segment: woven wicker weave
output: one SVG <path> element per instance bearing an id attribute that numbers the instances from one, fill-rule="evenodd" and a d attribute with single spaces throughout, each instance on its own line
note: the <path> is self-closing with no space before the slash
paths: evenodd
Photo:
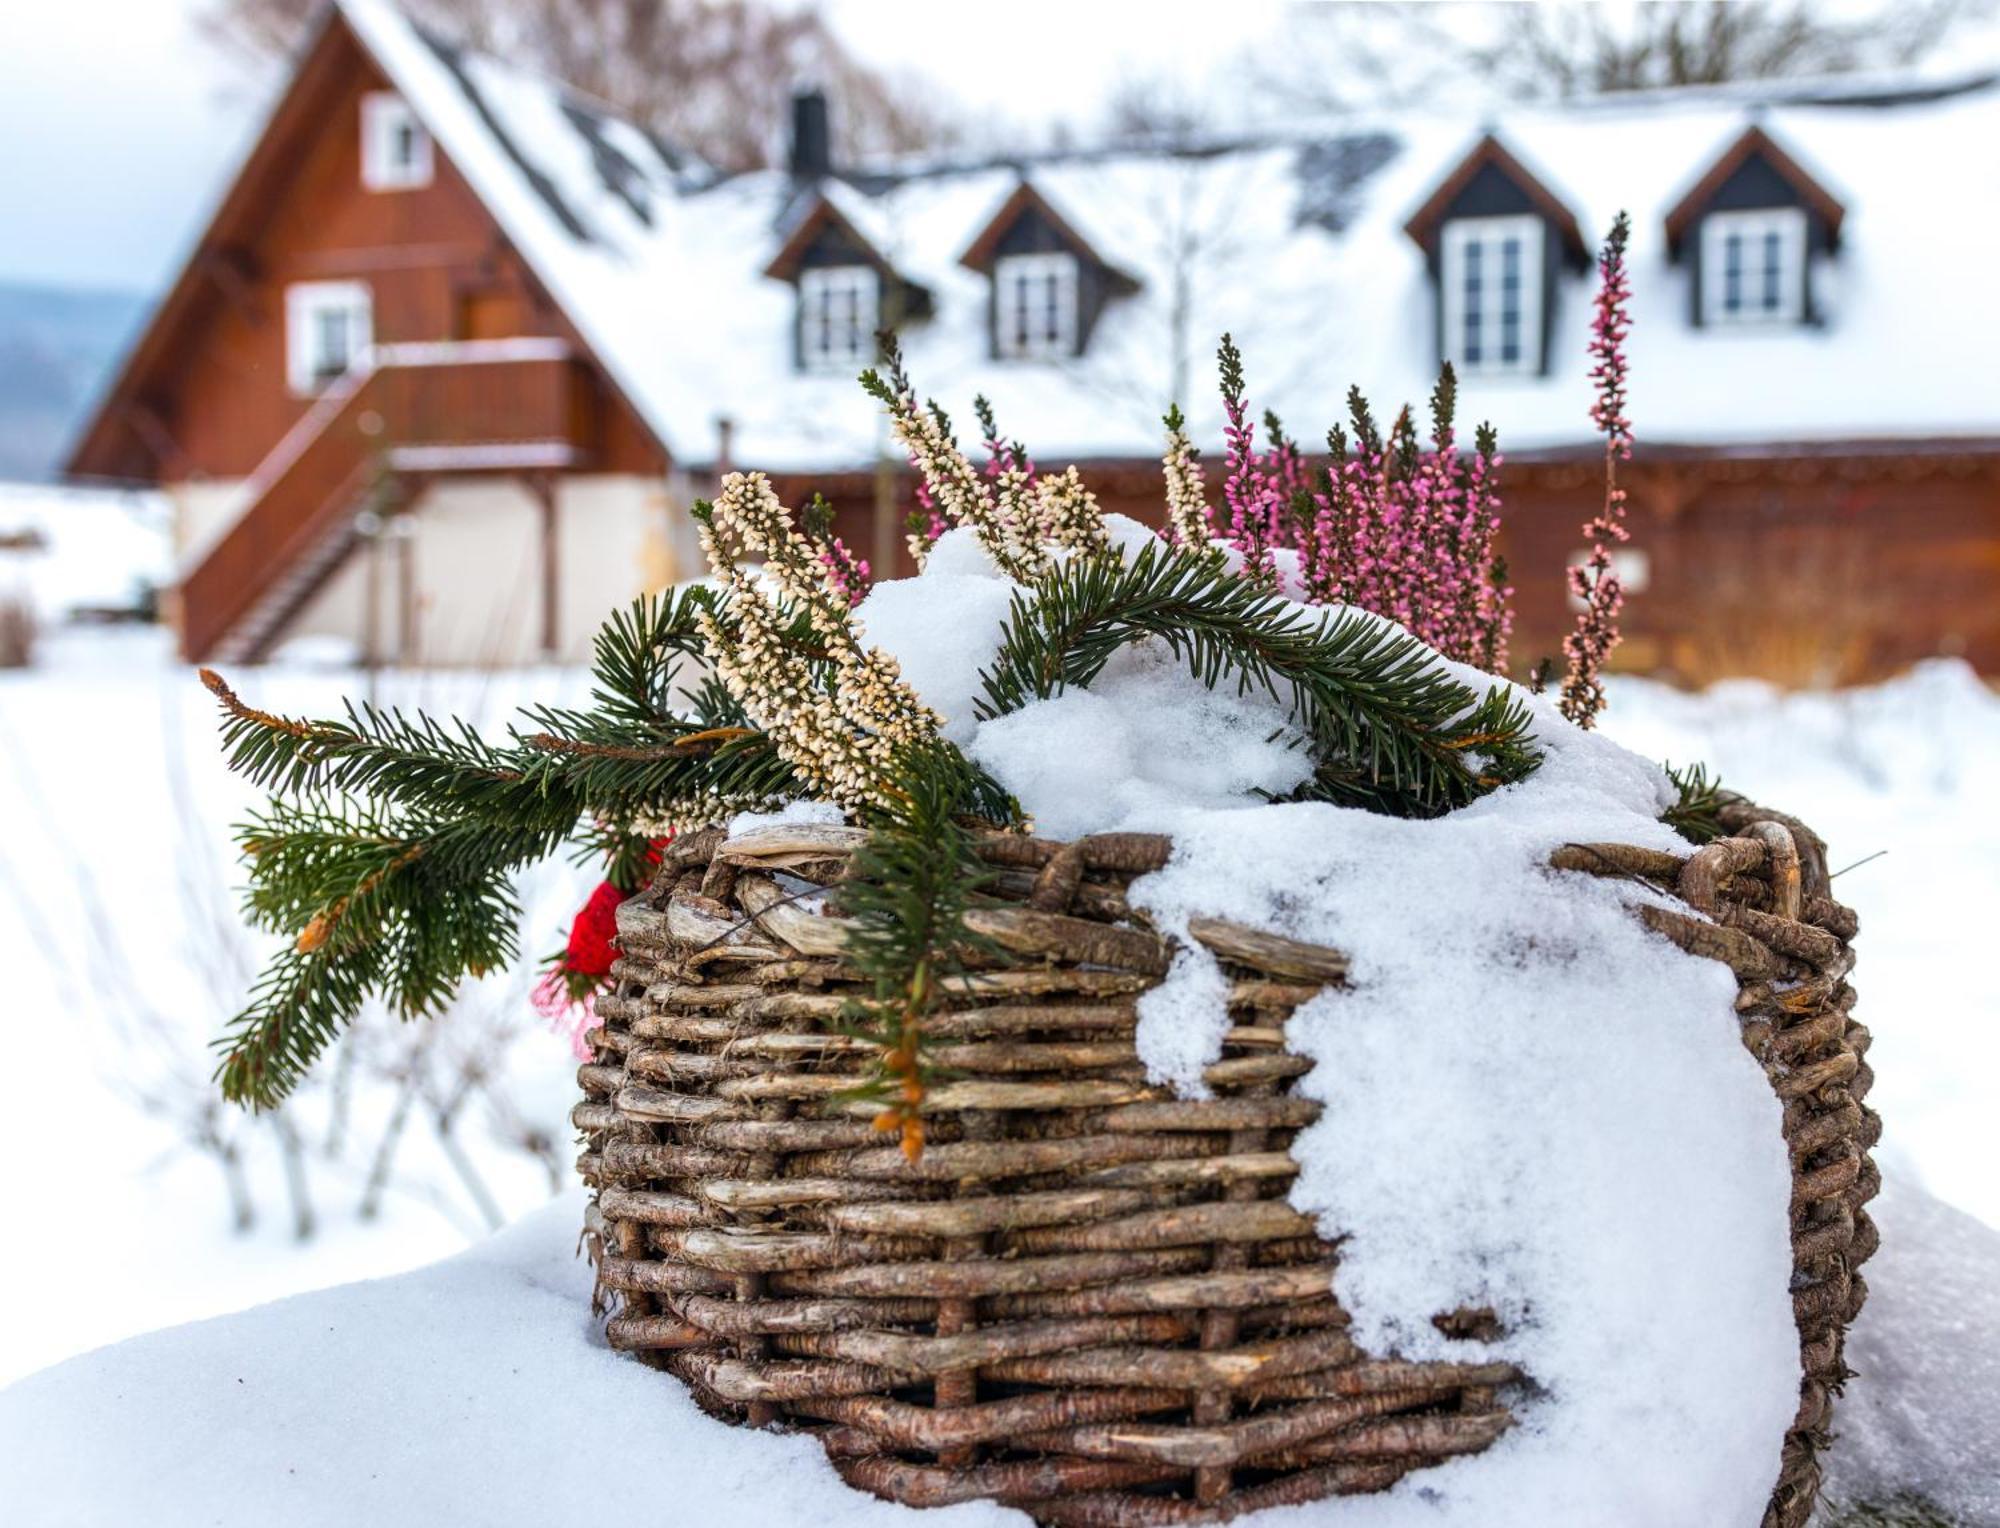
<path id="1" fill-rule="evenodd" d="M 1286 1147 L 1319 1106 L 1290 1090 L 1309 1063 L 1284 1051 L 1280 1030 L 1293 1008 L 1345 974 L 1342 954 L 1213 920 L 1190 928 L 1230 973 L 1232 1027 L 1201 1102 L 1148 1086 L 1134 1049 L 1135 999 L 1167 969 L 1169 947 L 1127 914 L 1124 887 L 1167 858 L 1165 839 L 1112 834 L 1065 844 L 997 835 L 984 843 L 1001 901 L 973 918 L 1020 963 L 959 978 L 928 1027 L 952 1076 L 929 1098 L 926 1152 L 913 1166 L 868 1125 L 872 1107 L 839 1097 L 870 1069 L 869 1048 L 827 1028 L 856 983 L 840 959 L 841 926 L 788 900 L 785 879 L 836 880 L 857 834 L 824 828 L 684 837 L 650 890 L 621 908 L 617 991 L 604 997 L 575 1122 L 584 1133 L 600 1299 L 616 1304 L 609 1340 L 678 1376 L 723 1417 L 814 1428 L 850 1484 L 911 1505 L 997 1497 L 1052 1525 L 1220 1523 L 1253 1508 L 1386 1488 L 1408 1472 L 1486 1447 L 1510 1425 L 1511 1365 L 1376 1359 L 1351 1343 L 1334 1287 L 1335 1251 L 1284 1198 L 1296 1170 Z M 1746 1039 L 1783 1101 L 1794 1170 L 1794 1295 L 1806 1377 L 1765 1528 L 1799 1528 L 1811 1507 L 1845 1329 L 1865 1293 L 1855 1269 L 1876 1243 L 1862 1206 L 1875 1191 L 1865 1031 L 1849 1017 L 1852 914 L 1830 900 L 1821 845 L 1795 822 L 1736 804 L 1727 837 L 1684 858 L 1612 845 L 1571 845 L 1554 862 L 1563 869 L 1640 878 L 1675 891 L 1708 919 L 1648 908 L 1657 931 L 1737 972 Z M 1490 1312 L 1439 1313 L 1446 1329 L 1478 1334 Z"/>

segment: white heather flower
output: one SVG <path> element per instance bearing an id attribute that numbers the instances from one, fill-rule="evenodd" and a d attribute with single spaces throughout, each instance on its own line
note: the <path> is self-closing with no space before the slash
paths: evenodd
<path id="1" fill-rule="evenodd" d="M 1072 465 L 1061 474 L 1043 475 L 1036 486 L 1037 520 L 1041 539 L 1068 548 L 1084 551 L 1104 551 L 1109 545 L 1102 513 L 1095 496 L 1084 483 L 1078 469 Z"/>
<path id="2" fill-rule="evenodd" d="M 871 800 L 896 746 L 937 734 L 941 721 L 902 679 L 893 658 L 857 642 L 845 598 L 831 582 L 816 549 L 801 535 L 762 473 L 732 474 L 724 480 L 709 524 L 701 527 L 702 545 L 717 575 L 726 582 L 732 595 L 729 627 L 704 610 L 698 618 L 719 679 L 813 791 L 850 808 Z M 803 611 L 824 654 L 830 688 L 820 688 L 814 662 L 787 643 L 785 604 Z M 725 541 L 764 558 L 762 581 L 740 568 L 725 549 Z"/>
<path id="3" fill-rule="evenodd" d="M 1176 424 L 1170 429 L 1162 462 L 1169 522 L 1176 542 L 1182 546 L 1199 547 L 1206 545 L 1211 535 L 1204 476 L 1199 458 L 1183 425 Z"/>
<path id="4" fill-rule="evenodd" d="M 950 524 L 970 526 L 995 563 L 1010 576 L 1025 580 L 1046 569 L 1046 560 L 1025 510 L 1029 508 L 1020 490 L 1000 499 L 947 433 L 933 411 L 920 408 L 912 395 L 902 394 L 890 410 L 894 431 L 924 478 L 940 515 Z"/>

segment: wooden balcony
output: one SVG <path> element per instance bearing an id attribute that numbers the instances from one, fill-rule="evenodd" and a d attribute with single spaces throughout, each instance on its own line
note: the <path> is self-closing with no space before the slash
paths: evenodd
<path id="1" fill-rule="evenodd" d="M 573 467 L 589 457 L 596 417 L 589 376 L 564 343 L 546 338 L 380 346 L 362 363 L 330 385 L 254 473 L 247 484 L 248 502 L 240 517 L 179 583 L 182 654 L 190 661 L 255 658 L 342 562 L 357 540 L 356 516 L 394 482 L 415 474 L 546 471 Z"/>

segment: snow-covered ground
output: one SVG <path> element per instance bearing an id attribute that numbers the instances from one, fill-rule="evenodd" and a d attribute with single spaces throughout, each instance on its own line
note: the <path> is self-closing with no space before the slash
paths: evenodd
<path id="1" fill-rule="evenodd" d="M 536 1129 L 567 1157 L 571 1058 L 527 1015 L 518 972 L 464 1003 L 435 1054 L 412 1054 L 413 1032 L 379 1028 L 341 1091 L 330 1079 L 298 1106 L 289 1143 L 271 1126 L 204 1114 L 204 1052 L 258 951 L 227 928 L 228 825 L 251 798 L 221 767 L 208 700 L 150 633 L 76 636 L 46 644 L 43 669 L 0 679 L 0 956 L 13 984 L 0 1025 L 0 1223 L 36 1229 L 0 1287 L 0 1382 L 132 1333 L 433 1260 L 547 1199 L 552 1180 Z M 1607 730 L 1650 757 L 1709 760 L 1729 785 L 1808 817 L 1829 837 L 1837 865 L 1889 851 L 1841 877 L 1838 890 L 1862 912 L 1862 1015 L 1872 1024 L 1891 1185 L 1876 1301 L 1858 1333 L 1837 1479 L 1874 1496 L 1916 1480 L 1967 1479 L 1961 1521 L 2000 1524 L 2000 1488 L 1971 1461 L 1934 1458 L 1957 1434 L 1933 1421 L 1969 1408 L 2000 1415 L 1992 1347 L 2000 1237 L 1918 1193 L 1919 1188 L 2000 1227 L 2000 1189 L 1990 1170 L 2000 1136 L 1980 1087 L 2000 1049 L 2000 998 L 1962 975 L 2000 892 L 2000 818 L 1982 785 L 2000 776 L 2000 700 L 1960 666 L 1941 663 L 1869 692 L 1785 698 L 1742 684 L 1695 697 L 1628 680 L 1616 687 Z M 457 1520 L 561 1521 L 567 1480 L 581 1493 L 589 1426 L 621 1384 L 719 1485 L 688 1504 L 727 1500 L 740 1521 L 794 1521 L 791 1492 L 818 1478 L 817 1454 L 741 1456 L 742 1434 L 712 1438 L 671 1386 L 589 1344 L 568 1202 L 504 1242 L 436 1270 L 219 1325 L 163 1335 L 22 1386 L 0 1402 L 0 1430 L 36 1458 L 37 1500 L 59 1508 L 67 1454 L 40 1416 L 178 1364 L 191 1398 L 171 1422 L 112 1407 L 98 1436 L 134 1439 L 132 1478 L 74 1502 L 78 1521 L 139 1511 L 164 1462 L 204 1454 L 258 1457 L 257 1426 L 323 1429 L 290 1434 L 301 1473 L 329 1458 L 326 1442 L 368 1405 L 366 1385 L 320 1416 L 237 1403 L 225 1384 L 276 1386 L 291 1370 L 267 1354 L 331 1325 L 327 1352 L 297 1357 L 323 1374 L 332 1352 L 395 1345 L 393 1358 L 345 1361 L 396 1402 L 401 1425 L 471 1391 L 468 1332 L 519 1331 L 484 1356 L 480 1401 L 452 1402 L 469 1438 L 505 1411 L 546 1446 L 505 1467 L 444 1473 L 480 1493 L 439 1512 Z M 497 721 L 516 703 L 575 691 L 576 674 L 383 677 L 380 698 Z M 246 677 L 257 704 L 323 715 L 362 682 L 352 671 L 271 670 Z M 529 954 L 553 945 L 590 872 L 558 865 L 532 887 Z M 275 1477 L 252 1517 L 354 1521 L 359 1498 L 319 1499 L 319 1519 Z M 416 1447 L 368 1466 L 408 1506 L 434 1463 Z M 455 1116 L 442 1108 L 480 1046 L 497 1056 L 496 1076 Z M 294 1173 L 305 1175 L 317 1235 L 299 1243 Z M 433 1123 L 391 1135 L 398 1098 Z M 176 1472 L 183 1503 L 207 1498 L 193 1465 Z M 392 1171 L 374 1172 L 385 1138 L 399 1142 Z M 233 1195 L 225 1161 L 233 1144 L 242 1170 Z"/>
<path id="2" fill-rule="evenodd" d="M 619 1486 L 621 1520 L 649 1528 L 920 1528 L 1027 1528 L 1027 1517 L 984 1501 L 919 1515 L 842 1487 L 816 1441 L 731 1428 L 703 1414 L 679 1385 L 604 1346 L 589 1312 L 590 1270 L 574 1253 L 582 1196 L 574 1191 L 470 1251 L 430 1267 L 149 1335 L 31 1377 L 0 1393 L 0 1498 L 21 1528 L 144 1522 L 152 1528 L 344 1528 L 355 1523 L 553 1528 L 578 1521 L 605 1493 L 608 1439 L 644 1439 L 643 1471 Z M 1851 1339 L 1849 1361 L 1861 1371 L 1843 1402 L 1830 1486 L 1846 1500 L 1889 1501 L 1920 1480 L 1951 1513 L 1950 1528 L 1990 1528 L 2000 1521 L 2000 1485 L 1991 1448 L 1965 1448 L 1967 1410 L 1991 1417 L 2000 1405 L 2000 1370 L 1990 1337 L 2000 1320 L 2000 1234 L 1930 1199 L 1892 1189 L 1879 1204 L 1884 1236 L 1871 1308 Z M 1276 1528 L 1333 1528 L 1353 1521 L 1353 1500 L 1263 1516 Z M 1835 1528 L 1943 1528 L 1935 1516 L 1828 1518 Z M 1605 1521 L 1549 1517 L 1548 1528 L 1609 1528 Z M 1731 1528 L 1727 1525 L 1649 1519 L 1665 1528 Z M 1987 1334 L 1983 1348 L 1956 1340 L 1967 1331 Z"/>
<path id="3" fill-rule="evenodd" d="M 239 926 L 231 828 L 257 797 L 223 766 L 212 701 L 155 630 L 82 631 L 45 639 L 36 669 L 0 675 L 0 1033 L 0 1223 L 17 1229 L 17 1254 L 0 1271 L 0 1383 L 108 1341 L 316 1287 L 398 1271 L 447 1255 L 542 1202 L 571 1178 L 573 1057 L 529 1007 L 525 968 L 479 984 L 435 1031 L 376 1016 L 295 1105 L 262 1120 L 220 1106 L 209 1086 L 210 1044 L 237 1008 L 267 946 Z M 378 698 L 501 724 L 518 703 L 579 696 L 580 674 L 542 671 L 504 674 L 382 676 Z M 367 693 L 360 674 L 298 668 L 258 670 L 245 684 L 261 704 L 314 715 L 338 714 L 340 697 Z M 528 886 L 527 957 L 555 948 L 595 877 L 558 860 Z"/>

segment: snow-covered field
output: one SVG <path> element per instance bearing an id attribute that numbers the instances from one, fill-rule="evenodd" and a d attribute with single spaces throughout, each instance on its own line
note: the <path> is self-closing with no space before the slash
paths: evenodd
<path id="1" fill-rule="evenodd" d="M 256 799 L 222 764 L 212 701 L 189 670 L 169 661 L 162 633 L 142 629 L 86 632 L 45 640 L 37 669 L 0 675 L 0 970 L 0 1221 L 18 1231 L 0 1280 L 0 1383 L 120 1337 L 321 1286 L 398 1271 L 447 1255 L 542 1202 L 571 1179 L 573 1058 L 526 1002 L 531 975 L 520 969 L 471 988 L 440 1029 L 401 1025 L 377 1015 L 304 1096 L 278 1116 L 258 1119 L 220 1106 L 209 1086 L 210 1044 L 239 1005 L 267 947 L 237 921 L 232 826 Z M 522 702 L 578 695 L 581 675 L 544 671 L 495 675 L 383 676 L 380 700 L 459 713 L 496 727 Z M 262 704 L 317 715 L 337 714 L 341 696 L 366 692 L 356 672 L 268 668 L 245 683 Z M 554 948 L 596 877 L 559 860 L 527 888 L 529 961 Z"/>
<path id="2" fill-rule="evenodd" d="M 228 825 L 251 798 L 221 767 L 208 699 L 149 633 L 69 637 L 47 644 L 41 670 L 0 678 L 0 959 L 13 982 L 0 1032 L 0 1223 L 28 1230 L 0 1288 L 0 1383 L 106 1341 L 307 1289 L 433 1261 L 548 1199 L 567 1157 L 571 1059 L 529 1012 L 518 971 L 469 996 L 435 1042 L 380 1022 L 278 1126 L 210 1109 L 204 1052 L 258 954 L 230 925 Z M 1616 686 L 1607 730 L 1641 753 L 1678 762 L 1705 757 L 1729 785 L 1813 820 L 1842 864 L 1888 851 L 1842 876 L 1837 889 L 1862 912 L 1862 1013 L 1876 1033 L 1877 1103 L 1888 1122 L 1889 1246 L 1872 1274 L 1884 1333 L 1940 1332 L 1959 1320 L 1988 1350 L 1909 1352 L 1859 1331 L 1840 1477 L 1871 1495 L 1908 1482 L 1912 1450 L 1950 1446 L 1933 1415 L 1995 1396 L 1991 1294 L 1980 1271 L 2000 1271 L 2000 1238 L 1915 1193 L 1917 1187 L 2000 1227 L 2000 1187 L 1991 1171 L 2000 1137 L 1982 1084 L 2000 1058 L 2000 997 L 1965 974 L 2000 894 L 2000 824 L 1988 783 L 2000 775 L 2000 701 L 1959 665 L 1939 664 L 1869 692 L 1784 698 L 1744 684 L 1693 697 L 1631 680 Z M 556 1208 L 501 1249 L 316 1309 L 443 1310 L 475 1281 L 493 1297 L 492 1320 L 526 1320 L 530 1294 L 548 1321 L 522 1337 L 519 1367 L 551 1363 L 549 1332 L 585 1330 L 581 1310 L 555 1318 L 547 1293 L 573 1301 L 584 1279 L 562 1261 L 574 1206 Z M 382 677 L 379 697 L 497 723 L 513 705 L 579 689 L 576 674 Z M 362 682 L 353 672 L 270 669 L 245 677 L 256 704 L 323 715 Z M 592 876 L 557 865 L 531 887 L 530 955 L 549 948 Z M 138 1377 L 160 1355 L 202 1353 L 199 1335 L 179 1334 L 97 1361 Z M 450 1388 L 443 1333 L 384 1375 Z M 207 1434 L 247 1448 L 246 1419 L 213 1411 Z M 1972 1494 L 1958 1503 L 1963 1522 L 2000 1522 L 2000 1501 Z M 163 1459 L 200 1438 L 196 1414 L 158 1437 Z M 656 1398 L 663 1424 L 695 1428 L 689 1408 Z M 1966 1462 L 1932 1458 L 1919 1479 L 1947 1478 Z M 602 1351 L 579 1342 L 574 1364 L 611 1365 Z M 271 1499 L 267 1514 L 293 1521 L 300 1500 Z M 32 1405 L 49 1377 L 10 1398 L 17 1412 Z M 574 1402 L 582 1390 L 557 1377 L 546 1391 Z M 258 1328 L 232 1325 L 225 1352 Z"/>

